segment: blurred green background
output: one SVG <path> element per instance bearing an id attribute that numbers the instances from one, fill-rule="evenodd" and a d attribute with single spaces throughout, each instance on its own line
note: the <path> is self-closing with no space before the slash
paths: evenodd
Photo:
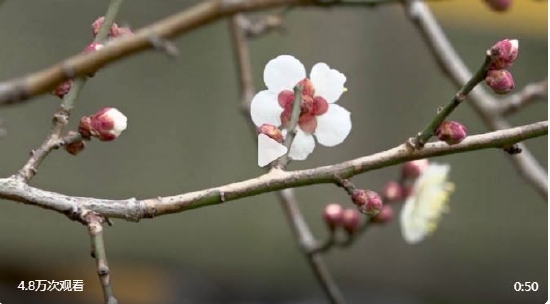
<path id="1" fill-rule="evenodd" d="M 116 106 L 129 117 L 129 129 L 113 143 L 92 142 L 78 158 L 62 152 L 51 153 L 31 185 L 71 195 L 110 198 L 151 197 L 181 193 L 255 177 L 263 172 L 256 164 L 256 142 L 238 108 L 240 100 L 227 20 L 188 33 L 175 41 L 182 54 L 175 60 L 154 52 L 138 54 L 100 71 L 83 89 L 70 125 L 74 129 L 80 116 L 92 114 L 104 106 Z M 451 212 L 445 216 L 435 235 L 416 246 L 407 245 L 401 237 L 397 221 L 368 231 L 350 250 L 333 250 L 325 259 L 350 303 L 539 303 L 547 299 L 547 203 L 517 175 L 502 150 L 485 151 L 441 157 L 435 161 L 452 164 L 451 178 L 457 188 L 451 199 Z M 323 296 L 295 242 L 274 194 L 266 194 L 234 202 L 134 223 L 118 220 L 104 231 L 115 291 L 121 303 L 323 303 Z M 383 150 L 401 143 L 425 125 L 437 107 L 451 98 L 456 90 L 440 71 L 417 32 L 406 19 L 401 5 L 390 5 L 375 9 L 349 8 L 320 9 L 299 7 L 286 16 L 286 33 L 272 33 L 250 43 L 256 86 L 261 89 L 264 63 L 281 54 L 293 54 L 309 68 L 320 60 L 348 75 L 347 92 L 338 103 L 352 112 L 353 131 L 343 144 L 333 148 L 318 147 L 307 161 L 292 163 L 291 170 L 335 163 Z M 0 303 L 98 303 L 102 299 L 86 228 L 56 213 L 7 201 L 0 201 Z M 33 72 L 81 51 L 92 40 L 90 24 L 106 10 L 108 1 L 7 1 L 0 8 L 0 34 L 2 38 L 0 79 L 4 80 Z M 516 1 L 509 14 L 497 14 L 487 9 L 481 0 L 455 0 L 431 5 L 458 51 L 473 70 L 483 59 L 484 51 L 500 38 L 520 39 L 520 57 L 512 69 L 518 87 L 547 77 L 547 1 Z M 60 102 L 54 96 L 43 96 L 26 104 L 1 109 L 0 115 L 9 134 L 0 140 L 0 176 L 7 177 L 25 164 L 29 151 L 41 143 L 49 129 L 51 117 Z M 349 203 L 344 192 L 329 184 L 297 189 L 302 209 L 319 239 L 327 234 L 320 215 L 327 202 Z M 194 1 L 125 1 L 118 22 L 138 28 L 190 6 Z M 84 292 L 22 292 L 16 288 L 20 281 L 84 279 Z M 358 176 L 353 181 L 359 186 L 376 190 L 398 175 L 397 166 Z M 516 125 L 547 119 L 547 103 L 542 102 L 525 109 L 510 120 Z M 453 113 L 453 118 L 466 124 L 471 134 L 488 131 L 466 104 Z M 526 142 L 543 165 L 547 166 L 547 141 L 545 137 Z M 537 281 L 541 287 L 537 293 L 517 293 L 512 289 L 515 281 Z"/>

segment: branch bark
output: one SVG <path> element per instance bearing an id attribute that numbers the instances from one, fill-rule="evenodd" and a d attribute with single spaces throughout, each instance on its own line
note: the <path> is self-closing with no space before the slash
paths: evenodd
<path id="1" fill-rule="evenodd" d="M 123 200 L 115 200 L 69 196 L 32 187 L 14 178 L 6 178 L 0 179 L 0 198 L 6 199 L 57 211 L 64 214 L 71 216 L 83 209 L 93 211 L 103 216 L 134 221 L 141 219 L 219 204 L 241 198 L 284 189 L 323 183 L 335 183 L 334 177 L 347 178 L 373 170 L 398 164 L 411 160 L 440 156 L 491 148 L 502 148 L 527 139 L 548 135 L 548 120 L 528 125 L 477 135 L 470 136 L 460 143 L 450 146 L 443 142 L 428 143 L 422 150 L 410 151 L 405 143 L 389 150 L 332 165 L 303 170 L 289 171 L 273 170 L 266 174 L 252 179 L 179 195 L 138 200 L 134 198 Z"/>

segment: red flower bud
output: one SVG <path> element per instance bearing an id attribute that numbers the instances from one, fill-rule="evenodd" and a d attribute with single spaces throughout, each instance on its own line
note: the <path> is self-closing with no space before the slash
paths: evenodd
<path id="1" fill-rule="evenodd" d="M 272 139 L 280 143 L 284 142 L 283 141 L 283 135 L 280 129 L 279 130 L 276 126 L 269 124 L 262 124 L 257 130 L 258 134 L 262 134 L 266 135 Z"/>
<path id="2" fill-rule="evenodd" d="M 502 39 L 504 40 L 499 41 L 492 47 L 490 51 L 492 55 L 492 61 L 490 69 L 501 69 L 506 68 L 512 65 L 518 56 L 519 50 L 519 44 L 518 40 Z"/>
<path id="3" fill-rule="evenodd" d="M 86 144 L 83 140 L 79 140 L 65 145 L 65 150 L 69 153 L 76 156 L 78 154 L 84 150 L 86 146 Z M 73 136 L 77 134 L 77 132 L 73 131 L 69 131 L 67 134 L 67 136 Z"/>
<path id="4" fill-rule="evenodd" d="M 506 94 L 510 92 L 515 86 L 514 80 L 511 73 L 506 70 L 503 69 L 499 70 L 490 70 L 487 74 L 485 79 L 488 86 L 497 94 Z"/>
<path id="5" fill-rule="evenodd" d="M 357 189 L 353 191 L 351 196 L 353 203 L 357 206 L 359 211 L 364 214 L 373 215 L 378 214 L 383 204 L 381 197 L 376 192 L 369 190 Z"/>
<path id="6" fill-rule="evenodd" d="M 393 218 L 393 209 L 388 205 L 384 205 L 379 214 L 372 218 L 372 222 L 375 223 L 384 224 L 390 222 Z"/>
<path id="7" fill-rule="evenodd" d="M 429 161 L 426 159 L 420 159 L 418 160 L 408 161 L 402 165 L 402 174 L 403 178 L 417 178 L 429 165 Z"/>
<path id="8" fill-rule="evenodd" d="M 102 16 L 95 20 L 92 24 L 92 32 L 94 37 L 96 37 L 99 32 L 100 29 L 104 22 L 104 19 L 106 19 Z M 117 36 L 119 29 L 118 25 L 115 23 L 114 22 L 110 29 L 109 34 L 108 32 L 109 37 L 113 37 Z"/>
<path id="9" fill-rule="evenodd" d="M 445 141 L 447 144 L 451 145 L 459 143 L 467 136 L 467 130 L 465 126 L 460 123 L 453 121 L 443 121 L 436 131 L 437 136 L 441 141 Z"/>
<path id="10" fill-rule="evenodd" d="M 353 209 L 347 209 L 343 211 L 342 225 L 345 231 L 350 235 L 356 233 L 359 228 L 360 228 L 361 224 L 361 216 L 359 212 L 357 210 Z"/>
<path id="11" fill-rule="evenodd" d="M 127 117 L 115 108 L 106 107 L 94 115 L 82 118 L 79 125 L 79 131 L 82 136 L 87 138 L 96 137 L 102 141 L 110 141 L 116 139 L 127 127 Z"/>
<path id="12" fill-rule="evenodd" d="M 325 209 L 323 215 L 323 217 L 330 230 L 332 230 L 332 231 L 337 227 L 341 225 L 343 220 L 344 210 L 339 204 L 330 204 L 325 207 Z"/>
<path id="13" fill-rule="evenodd" d="M 60 98 L 64 98 L 64 97 L 70 90 L 72 86 L 73 82 L 72 80 L 67 80 L 56 87 L 56 88 L 52 93 Z"/>
<path id="14" fill-rule="evenodd" d="M 508 10 L 511 6 L 512 4 L 512 0 L 485 0 L 485 1 L 489 6 L 492 10 L 499 12 L 503 12 Z"/>
<path id="15" fill-rule="evenodd" d="M 92 52 L 97 51 L 104 47 L 104 45 L 100 43 L 96 42 L 93 42 L 84 49 L 84 53 L 88 53 Z"/>
<path id="16" fill-rule="evenodd" d="M 385 186 L 383 191 L 383 195 L 385 199 L 389 202 L 395 202 L 403 200 L 404 196 L 403 190 L 401 185 L 398 183 L 394 181 L 389 181 Z"/>

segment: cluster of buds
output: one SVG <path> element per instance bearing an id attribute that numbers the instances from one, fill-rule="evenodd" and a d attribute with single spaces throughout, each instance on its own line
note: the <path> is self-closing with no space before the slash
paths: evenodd
<path id="1" fill-rule="evenodd" d="M 131 29 L 127 27 L 120 27 L 114 22 L 109 32 L 108 37 L 112 39 L 124 35 L 134 35 Z M 61 83 L 57 88 L 52 91 L 52 94 L 60 98 L 64 98 L 64 97 L 70 90 L 74 81 L 69 80 L 68 81 Z M 92 23 L 92 33 L 95 38 L 104 22 L 105 17 L 100 17 Z M 83 52 L 85 53 L 89 53 L 97 51 L 105 46 L 101 43 L 97 42 L 93 42 L 85 48 Z M 93 77 L 94 73 L 87 76 Z"/>
<path id="2" fill-rule="evenodd" d="M 284 138 L 281 130 L 275 126 L 270 124 L 262 124 L 259 128 L 258 126 L 257 133 L 259 134 L 263 134 L 278 142 L 278 143 L 282 143 Z"/>
<path id="3" fill-rule="evenodd" d="M 513 64 L 517 57 L 519 52 L 519 44 L 518 40 L 503 39 L 495 44 L 489 51 L 491 55 L 492 60 L 485 78 L 486 83 L 496 94 L 506 94 L 512 90 L 515 86 L 514 80 L 511 73 L 506 69 Z"/>
<path id="4" fill-rule="evenodd" d="M 493 10 L 497 12 L 504 12 L 508 10 L 511 6 L 513 1 L 511 0 L 485 0 L 486 4 Z"/>
<path id="5" fill-rule="evenodd" d="M 440 141 L 445 141 L 447 144 L 452 145 L 460 143 L 462 140 L 466 138 L 467 134 L 467 128 L 462 124 L 458 122 L 454 121 L 444 121 L 439 126 L 436 131 L 436 135 Z"/>
<path id="6" fill-rule="evenodd" d="M 110 29 L 108 34 L 109 38 L 115 38 L 124 35 L 133 35 L 133 33 L 131 29 L 127 27 L 119 27 L 118 24 L 114 23 L 113 24 Z M 101 27 L 104 23 L 104 17 L 102 16 L 95 20 L 92 24 L 92 32 L 94 37 L 96 37 Z"/>
<path id="7" fill-rule="evenodd" d="M 361 213 L 373 216 L 377 215 L 379 213 L 383 206 L 382 198 L 374 191 L 370 190 L 358 189 L 354 189 L 351 195 L 352 202 L 357 206 L 357 208 Z"/>
<path id="8" fill-rule="evenodd" d="M 362 224 L 362 219 L 361 215 L 357 210 L 353 209 L 344 209 L 341 205 L 337 204 L 330 204 L 325 207 L 323 217 L 329 229 L 333 232 L 337 229 L 342 228 L 350 235 L 355 234 L 360 228 Z"/>
<path id="9" fill-rule="evenodd" d="M 106 107 L 95 114 L 91 116 L 86 116 L 81 119 L 78 129 L 83 138 L 88 139 L 95 137 L 102 141 L 111 141 L 117 138 L 127 127 L 127 117 L 118 110 L 114 108 Z"/>

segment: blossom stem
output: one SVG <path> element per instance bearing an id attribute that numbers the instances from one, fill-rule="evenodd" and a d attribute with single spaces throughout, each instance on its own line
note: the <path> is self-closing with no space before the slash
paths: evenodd
<path id="1" fill-rule="evenodd" d="M 450 102 L 440 109 L 432 120 L 423 131 L 420 132 L 416 137 L 411 139 L 412 146 L 418 149 L 422 148 L 425 144 L 435 133 L 437 129 L 446 118 L 467 98 L 469 93 L 481 82 L 484 80 L 489 67 L 492 61 L 491 52 L 487 51 L 484 62 L 466 84 L 464 84 L 454 96 Z"/>
<path id="2" fill-rule="evenodd" d="M 290 159 L 288 155 L 293 142 L 297 132 L 296 127 L 297 127 L 301 110 L 302 94 L 303 88 L 300 84 L 294 87 L 294 98 L 291 115 L 290 121 L 286 129 L 287 131 L 287 135 L 283 143 L 284 146 L 288 148 L 288 152 L 284 155 L 277 159 L 273 167 L 279 169 L 284 169 L 288 163 Z"/>

